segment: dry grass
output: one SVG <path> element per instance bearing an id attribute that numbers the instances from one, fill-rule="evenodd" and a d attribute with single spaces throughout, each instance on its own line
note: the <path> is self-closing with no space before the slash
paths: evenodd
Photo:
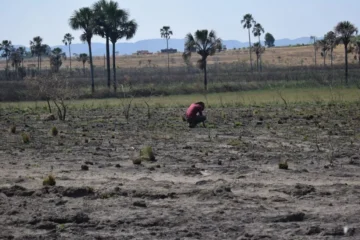
<path id="1" fill-rule="evenodd" d="M 309 66 L 314 64 L 314 53 L 313 46 L 309 45 L 310 46 L 279 47 L 267 49 L 262 57 L 263 63 L 265 64 L 279 66 Z M 118 56 L 116 60 L 116 66 L 123 68 L 151 66 L 167 67 L 167 54 L 154 53 L 153 55 L 149 55 L 139 56 L 135 55 L 127 56 Z M 247 49 L 242 49 L 238 50 L 229 50 L 225 52 L 222 52 L 208 59 L 209 64 L 213 64 L 217 62 L 222 63 L 242 62 L 247 63 L 249 62 L 249 54 Z M 340 64 L 344 63 L 344 50 L 342 45 L 339 45 L 334 51 L 334 64 Z M 185 66 L 181 53 L 170 54 L 171 67 Z M 95 67 L 104 67 L 104 56 L 97 56 L 93 58 Z M 30 64 L 36 64 L 38 60 L 34 59 L 27 59 L 23 62 L 26 67 Z M 72 64 L 73 68 L 78 68 L 82 69 L 82 63 L 73 59 Z M 49 59 L 44 59 L 42 63 L 42 68 L 49 68 Z M 318 50 L 317 59 L 317 63 L 322 66 L 323 60 Z M 64 60 L 63 63 L 62 68 L 69 68 L 69 60 Z M 5 61 L 0 61 L 0 69 L 5 69 Z M 328 53 L 326 64 L 330 64 L 330 57 Z M 194 55 L 191 62 L 196 63 L 197 57 Z M 351 62 L 356 62 L 350 54 L 349 58 Z M 87 63 L 86 68 L 90 67 Z M 149 64 L 149 59 L 152 62 Z M 254 62 L 256 57 L 254 55 Z"/>

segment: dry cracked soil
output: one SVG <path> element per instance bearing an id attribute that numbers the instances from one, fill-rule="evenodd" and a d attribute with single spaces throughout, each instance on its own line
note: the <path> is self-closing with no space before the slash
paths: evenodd
<path id="1" fill-rule="evenodd" d="M 152 108 L 150 120 L 145 109 L 134 107 L 127 122 L 121 110 L 115 108 L 70 110 L 67 121 L 46 121 L 34 110 L 4 109 L 0 112 L 0 239 L 210 239 L 230 239 L 245 240 L 268 239 L 360 239 L 359 221 L 360 217 L 360 160 L 359 155 L 360 109 L 358 104 L 318 105 L 291 106 L 257 106 L 234 108 L 210 108 L 205 112 L 208 117 L 207 128 L 200 126 L 191 130 L 180 118 L 185 109 L 179 108 Z M 143 146 L 151 146 L 155 155 L 155 161 L 144 160 L 139 164 L 133 164 Z M 56 186 L 43 186 L 43 179 L 51 173 L 55 178 Z M 21 133 L 27 133 L 30 137 L 29 143 L 23 143 Z M 288 162 L 288 169 L 279 169 L 279 162 Z M 55 125 L 59 134 L 53 137 L 50 130 Z M 12 125 L 16 126 L 15 134 L 9 131 Z"/>

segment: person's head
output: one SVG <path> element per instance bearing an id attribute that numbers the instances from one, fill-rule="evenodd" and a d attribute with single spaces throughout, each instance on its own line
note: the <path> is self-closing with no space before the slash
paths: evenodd
<path id="1" fill-rule="evenodd" d="M 195 103 L 201 106 L 202 106 L 203 109 L 205 109 L 205 104 L 202 102 L 197 102 Z"/>

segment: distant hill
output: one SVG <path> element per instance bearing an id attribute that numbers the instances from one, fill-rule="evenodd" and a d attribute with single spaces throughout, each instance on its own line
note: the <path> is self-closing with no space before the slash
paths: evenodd
<path id="1" fill-rule="evenodd" d="M 165 39 L 149 39 L 147 40 L 143 40 L 132 43 L 116 43 L 116 51 L 118 51 L 120 55 L 129 55 L 135 53 L 139 50 L 146 50 L 150 52 L 157 52 L 166 47 Z M 310 37 L 300 37 L 302 38 L 290 39 L 279 39 L 275 41 L 275 46 L 285 46 L 301 44 L 307 44 L 311 43 Z M 248 42 L 242 42 L 235 40 L 223 40 L 224 45 L 229 49 L 237 48 L 248 47 Z M 93 56 L 101 56 L 105 54 L 105 43 L 92 43 Z M 184 48 L 184 39 L 170 39 L 169 44 L 169 48 L 173 48 L 178 50 L 178 51 L 182 52 Z M 71 49 L 72 53 L 78 54 L 83 53 L 88 53 L 88 47 L 86 43 L 82 44 L 72 44 Z M 68 47 L 63 45 L 59 45 L 55 46 L 52 46 L 52 48 L 59 47 L 66 53 L 68 53 Z M 29 48 L 26 49 L 29 51 Z"/>

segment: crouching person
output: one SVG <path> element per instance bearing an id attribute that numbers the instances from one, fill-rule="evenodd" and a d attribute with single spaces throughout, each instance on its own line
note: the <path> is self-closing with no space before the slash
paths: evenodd
<path id="1" fill-rule="evenodd" d="M 206 116 L 204 116 L 202 112 L 205 108 L 205 104 L 202 102 L 195 102 L 197 103 L 192 103 L 189 107 L 186 112 L 186 120 L 189 124 L 189 127 L 192 128 L 196 127 L 197 124 L 202 123 L 204 127 L 206 127 L 205 124 Z"/>

